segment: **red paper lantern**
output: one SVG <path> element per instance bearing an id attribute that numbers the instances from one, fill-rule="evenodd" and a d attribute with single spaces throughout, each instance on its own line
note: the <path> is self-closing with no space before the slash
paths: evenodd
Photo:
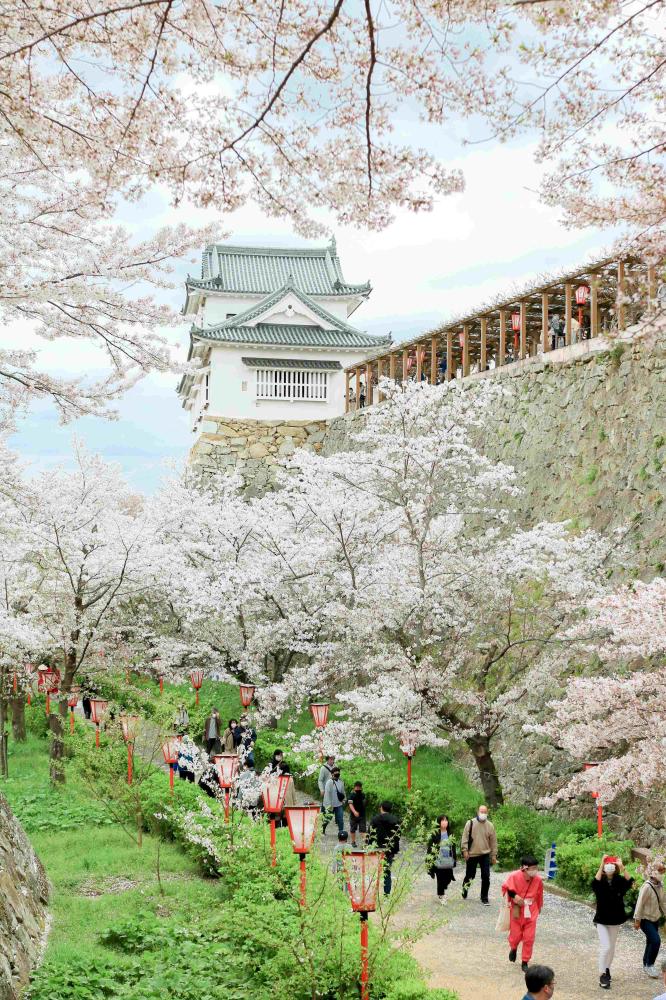
<path id="1" fill-rule="evenodd" d="M 400 749 L 405 756 L 409 758 L 413 757 L 417 748 L 417 736 L 413 733 L 403 733 L 400 738 Z"/>
<path id="2" fill-rule="evenodd" d="M 310 706 L 310 711 L 316 728 L 323 728 L 327 725 L 329 712 L 329 703 L 312 703 Z"/>
<path id="3" fill-rule="evenodd" d="M 67 701 L 68 706 L 72 711 L 77 707 L 79 699 L 80 689 L 76 688 L 72 688 L 68 696 Z"/>
<path id="4" fill-rule="evenodd" d="M 198 691 L 202 687 L 204 675 L 204 671 L 201 669 L 193 669 L 190 674 L 190 677 L 193 688 Z"/>
<path id="5" fill-rule="evenodd" d="M 239 689 L 241 702 L 244 708 L 249 707 L 253 700 L 256 689 L 254 685 L 240 684 Z"/>
<path id="6" fill-rule="evenodd" d="M 230 788 L 237 776 L 239 764 L 239 759 L 236 754 L 228 753 L 215 755 L 214 760 L 220 786 L 226 789 Z"/>
<path id="7" fill-rule="evenodd" d="M 58 689 L 61 677 L 60 670 L 48 668 L 38 668 L 38 691 L 50 694 L 55 693 Z"/>
<path id="8" fill-rule="evenodd" d="M 275 814 L 281 812 L 284 807 L 284 803 L 289 785 L 292 780 L 291 775 L 281 775 L 268 778 L 262 785 L 262 794 L 265 812 Z"/>
<path id="9" fill-rule="evenodd" d="M 124 739 L 125 739 L 126 743 L 134 743 L 139 722 L 139 716 L 133 715 L 121 715 L 119 719 L 121 726 Z"/>
<path id="10" fill-rule="evenodd" d="M 384 855 L 383 851 L 356 851 L 342 852 L 342 860 L 351 903 L 353 911 L 366 913 L 375 911 Z"/>
<path id="11" fill-rule="evenodd" d="M 176 763 L 179 755 L 181 741 L 180 737 L 174 736 L 164 741 L 162 745 L 162 750 L 165 763 L 171 766 Z"/>
<path id="12" fill-rule="evenodd" d="M 307 854 L 311 850 L 315 837 L 318 817 L 322 813 L 318 804 L 298 806 L 290 806 L 285 809 L 289 832 L 294 852 L 300 854 Z"/>
<path id="13" fill-rule="evenodd" d="M 515 312 L 511 314 L 511 318 L 512 328 L 513 332 L 519 332 L 521 328 L 521 312 Z"/>
<path id="14" fill-rule="evenodd" d="M 589 297 L 590 291 L 589 286 L 585 285 L 581 285 L 576 289 L 575 294 L 576 304 L 579 306 L 584 306 L 587 302 Z"/>
<path id="15" fill-rule="evenodd" d="M 99 699 L 90 699 L 91 715 L 91 720 L 98 726 L 103 720 L 103 718 L 108 708 L 108 701 Z"/>

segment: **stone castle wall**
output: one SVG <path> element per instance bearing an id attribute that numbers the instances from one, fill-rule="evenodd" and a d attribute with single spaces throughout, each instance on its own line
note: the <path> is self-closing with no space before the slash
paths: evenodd
<path id="1" fill-rule="evenodd" d="M 5 798 L 0 793 L 0 1000 L 17 1000 L 23 988 L 27 984 L 31 970 L 37 963 L 42 953 L 47 926 L 46 907 L 48 900 L 48 884 L 43 868 L 22 828 L 14 816 Z"/>
<path id="2" fill-rule="evenodd" d="M 240 473 L 247 485 L 247 496 L 273 488 L 275 468 L 281 460 L 291 455 L 298 446 L 318 451 L 322 450 L 327 424 L 325 420 L 313 421 L 295 420 L 290 422 L 282 420 L 268 421 L 245 419 L 236 419 L 207 415 L 202 424 L 200 436 L 190 453 L 190 462 L 205 472 L 215 472 Z"/>

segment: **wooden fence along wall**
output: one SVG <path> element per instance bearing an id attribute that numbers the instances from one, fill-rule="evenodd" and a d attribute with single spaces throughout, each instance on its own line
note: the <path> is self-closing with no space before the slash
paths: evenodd
<path id="1" fill-rule="evenodd" d="M 373 402 L 373 387 L 384 377 L 399 381 L 413 379 L 434 384 L 535 356 L 540 348 L 546 353 L 557 347 L 596 337 L 613 329 L 622 330 L 636 322 L 645 311 L 655 307 L 657 295 L 657 269 L 637 259 L 609 260 L 598 261 L 584 269 L 535 286 L 397 346 L 394 350 L 370 357 L 359 365 L 345 369 L 345 412 Z M 554 317 L 561 318 L 562 334 L 554 338 L 551 324 Z"/>

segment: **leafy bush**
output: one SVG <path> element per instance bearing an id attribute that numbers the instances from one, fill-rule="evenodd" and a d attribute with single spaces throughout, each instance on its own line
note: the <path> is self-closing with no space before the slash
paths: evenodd
<path id="1" fill-rule="evenodd" d="M 626 862 L 630 860 L 633 842 L 628 840 L 622 841 L 607 837 L 599 838 L 595 836 L 583 839 L 565 838 L 558 842 L 556 850 L 557 868 L 557 883 L 579 895 L 588 896 L 590 892 L 590 885 L 598 869 L 602 854 L 618 855 Z M 636 896 L 636 887 L 626 897 L 628 905 Z M 627 865 L 631 874 L 635 874 L 636 865 Z"/>
<path id="2" fill-rule="evenodd" d="M 34 791 L 18 792 L 11 797 L 13 809 L 27 833 L 44 832 L 56 832 L 84 827 L 109 825 L 113 822 L 101 807 L 92 802 L 79 800 L 71 801 L 66 788 L 38 788 Z"/>
<path id="3" fill-rule="evenodd" d="M 33 694 L 31 706 L 26 704 L 25 709 L 25 720 L 27 733 L 36 737 L 45 739 L 48 733 L 48 727 L 47 718 L 45 712 L 45 700 L 42 696 L 36 697 Z"/>

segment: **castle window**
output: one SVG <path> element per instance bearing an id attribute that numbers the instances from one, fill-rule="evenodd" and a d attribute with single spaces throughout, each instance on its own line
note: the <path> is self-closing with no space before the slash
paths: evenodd
<path id="1" fill-rule="evenodd" d="M 295 400 L 326 401 L 328 389 L 328 372 L 320 371 L 276 368 L 258 368 L 256 372 L 256 391 L 257 399 L 274 399 Z"/>

